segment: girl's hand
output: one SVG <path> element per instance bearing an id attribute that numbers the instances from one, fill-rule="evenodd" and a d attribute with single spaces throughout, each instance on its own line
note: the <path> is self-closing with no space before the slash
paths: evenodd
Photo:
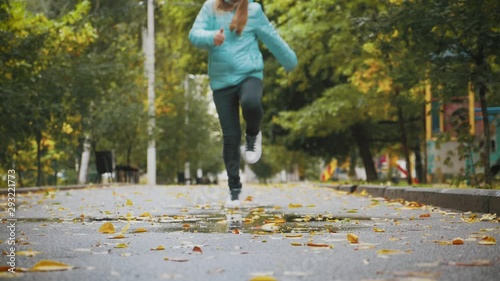
<path id="1" fill-rule="evenodd" d="M 224 29 L 222 28 L 215 34 L 214 38 L 214 42 L 215 46 L 219 46 L 222 45 L 225 40 Z"/>

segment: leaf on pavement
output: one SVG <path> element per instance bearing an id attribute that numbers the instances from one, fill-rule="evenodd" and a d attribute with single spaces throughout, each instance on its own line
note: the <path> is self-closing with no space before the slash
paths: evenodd
<path id="1" fill-rule="evenodd" d="M 451 245 L 452 243 L 453 242 L 442 240 L 436 240 L 433 242 L 444 246 L 448 245 Z"/>
<path id="2" fill-rule="evenodd" d="M 149 212 L 145 212 L 143 213 L 138 217 L 147 217 L 151 218 L 152 216 Z"/>
<path id="3" fill-rule="evenodd" d="M 481 218 L 478 220 L 483 221 L 492 221 L 496 219 L 497 217 L 497 215 L 495 214 L 483 214 Z"/>
<path id="4" fill-rule="evenodd" d="M 413 280 L 420 280 L 424 281 L 425 280 L 430 280 L 428 281 L 434 280 L 440 277 L 441 273 L 437 272 L 427 271 L 409 271 L 405 272 L 394 272 L 394 275 L 400 277 L 415 277 L 415 279 L 410 279 Z"/>
<path id="5" fill-rule="evenodd" d="M 285 237 L 288 238 L 294 239 L 301 238 L 303 235 L 299 233 L 295 234 L 285 234 Z"/>
<path id="6" fill-rule="evenodd" d="M 381 229 L 377 227 L 373 227 L 373 231 L 376 232 L 385 232 L 385 230 L 383 229 Z"/>
<path id="7" fill-rule="evenodd" d="M 250 281 L 277 281 L 277 279 L 273 277 L 269 276 L 256 276 L 252 278 L 251 277 Z"/>
<path id="8" fill-rule="evenodd" d="M 479 260 L 475 260 L 468 262 L 450 262 L 447 264 L 454 266 L 492 266 L 493 264 L 494 263 L 489 260 L 486 260 L 483 259 Z"/>
<path id="9" fill-rule="evenodd" d="M 424 205 L 415 201 L 410 201 L 412 202 L 408 202 L 405 204 L 409 207 L 414 208 L 420 208 L 424 206 Z"/>
<path id="10" fill-rule="evenodd" d="M 280 228 L 275 224 L 277 223 L 269 223 L 262 225 L 261 229 L 265 231 L 276 231 Z"/>
<path id="11" fill-rule="evenodd" d="M 243 200 L 249 202 L 253 201 L 253 197 L 252 196 L 248 196 Z"/>
<path id="12" fill-rule="evenodd" d="M 189 261 L 188 259 L 176 258 L 170 258 L 167 257 L 163 259 L 167 261 L 180 262 L 185 262 Z"/>
<path id="13" fill-rule="evenodd" d="M 115 248 L 128 248 L 128 245 L 124 243 L 120 243 L 116 245 Z"/>
<path id="14" fill-rule="evenodd" d="M 155 248 L 151 248 L 152 251 L 160 251 L 165 250 L 165 247 L 161 245 L 159 245 L 159 246 Z"/>
<path id="15" fill-rule="evenodd" d="M 310 247 L 328 248 L 333 248 L 333 245 L 325 244 L 318 243 L 308 242 L 306 245 Z"/>
<path id="16" fill-rule="evenodd" d="M 110 237 L 107 239 L 122 239 L 127 238 L 122 234 L 121 233 L 115 236 Z"/>
<path id="17" fill-rule="evenodd" d="M 126 233 L 128 230 L 130 226 L 130 222 L 126 222 L 128 223 L 122 228 L 121 233 Z"/>
<path id="18" fill-rule="evenodd" d="M 387 249 L 380 249 L 382 250 L 378 250 L 377 253 L 379 255 L 384 255 L 399 254 L 403 252 L 399 250 Z"/>
<path id="19" fill-rule="evenodd" d="M 99 230 L 100 233 L 109 234 L 113 234 L 115 233 L 115 229 L 114 225 L 110 222 L 107 222 L 103 224 Z"/>
<path id="20" fill-rule="evenodd" d="M 203 253 L 201 247 L 198 246 L 194 246 L 192 251 L 195 252 L 199 253 Z"/>
<path id="21" fill-rule="evenodd" d="M 478 243 L 482 245 L 496 245 L 496 239 L 494 237 L 488 236 L 483 236 L 479 242 Z"/>
<path id="22" fill-rule="evenodd" d="M 138 228 L 134 230 L 133 233 L 140 233 L 147 232 L 147 229 L 143 228 Z"/>
<path id="23" fill-rule="evenodd" d="M 363 250 L 374 249 L 375 247 L 375 245 L 370 244 L 366 244 L 364 245 L 360 245 L 353 250 Z"/>
<path id="24" fill-rule="evenodd" d="M 303 246 L 303 244 L 301 243 L 296 242 L 292 242 L 291 245 L 294 246 Z"/>
<path id="25" fill-rule="evenodd" d="M 126 204 L 126 206 L 133 206 L 133 202 L 129 199 L 127 199 Z"/>
<path id="26" fill-rule="evenodd" d="M 301 204 L 297 204 L 291 203 L 287 206 L 290 208 L 300 208 L 304 206 Z"/>
<path id="27" fill-rule="evenodd" d="M 74 267 L 67 264 L 51 260 L 41 260 L 38 262 L 31 268 L 27 271 L 39 272 L 56 271 L 58 271 L 69 270 L 74 268 Z"/>
<path id="28" fill-rule="evenodd" d="M 15 253 L 19 256 L 21 256 L 34 257 L 36 255 L 42 253 L 38 251 L 29 250 L 27 251 L 18 251 Z"/>
<path id="29" fill-rule="evenodd" d="M 431 216 L 429 213 L 427 213 L 419 215 L 419 218 L 427 218 Z"/>
<path id="30" fill-rule="evenodd" d="M 451 243 L 451 244 L 456 245 L 463 245 L 464 243 L 464 239 L 460 238 L 454 238 Z"/>
<path id="31" fill-rule="evenodd" d="M 347 235 L 347 239 L 351 244 L 355 244 L 359 243 L 359 239 L 358 236 L 352 233 L 348 233 Z"/>

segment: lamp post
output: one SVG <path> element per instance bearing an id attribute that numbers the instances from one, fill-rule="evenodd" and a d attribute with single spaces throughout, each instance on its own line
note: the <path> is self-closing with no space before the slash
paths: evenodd
<path id="1" fill-rule="evenodd" d="M 184 83 L 184 87 L 185 93 L 184 91 L 185 103 L 185 131 L 187 132 L 189 124 L 189 91 L 190 93 L 189 81 L 190 79 L 194 81 L 196 85 L 195 91 L 195 95 L 198 96 L 201 92 L 201 86 L 200 84 L 203 80 L 208 78 L 208 76 L 204 74 L 197 74 L 195 75 L 191 74 L 187 74 L 185 77 Z M 186 183 L 191 180 L 190 169 L 191 171 L 190 161 L 186 159 L 184 166 L 184 176 L 185 174 Z"/>
<path id="2" fill-rule="evenodd" d="M 154 44 L 155 46 L 154 29 L 154 0 L 147 0 L 147 29 L 143 32 L 145 59 L 145 70 L 148 81 L 148 137 L 149 137 L 147 153 L 147 179 L 149 185 L 156 185 L 156 155 L 155 138 L 154 134 L 155 130 L 155 56 L 154 58 L 155 52 Z"/>

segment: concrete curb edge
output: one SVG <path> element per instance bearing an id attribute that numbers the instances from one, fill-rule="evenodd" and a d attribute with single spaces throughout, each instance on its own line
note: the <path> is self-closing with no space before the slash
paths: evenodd
<path id="1" fill-rule="evenodd" d="M 405 186 L 395 187 L 379 185 L 337 185 L 333 184 L 319 184 L 318 187 L 326 187 L 350 193 L 359 193 L 364 192 L 374 197 L 382 197 L 390 199 L 403 199 L 407 201 L 413 201 L 428 205 L 457 210 L 467 212 L 467 211 L 494 214 L 500 214 L 500 190 L 474 189 L 433 188 L 426 188 Z"/>

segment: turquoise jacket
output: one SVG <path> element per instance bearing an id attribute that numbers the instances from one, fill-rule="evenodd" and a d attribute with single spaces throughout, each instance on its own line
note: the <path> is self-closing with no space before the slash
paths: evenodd
<path id="1" fill-rule="evenodd" d="M 248 13 L 248 21 L 243 31 L 240 36 L 234 32 L 230 32 L 229 27 L 235 12 L 215 12 L 215 0 L 208 0 L 204 4 L 196 18 L 189 35 L 190 41 L 197 47 L 209 50 L 208 74 L 210 79 L 210 85 L 213 90 L 217 90 L 236 85 L 249 76 L 256 77 L 262 79 L 264 65 L 262 55 L 259 48 L 257 39 L 261 40 L 287 71 L 290 71 L 297 66 L 297 58 L 295 53 L 279 35 L 269 21 L 263 12 L 261 5 L 249 0 Z M 224 27 L 225 42 L 219 46 L 214 46 L 214 34 Z"/>

